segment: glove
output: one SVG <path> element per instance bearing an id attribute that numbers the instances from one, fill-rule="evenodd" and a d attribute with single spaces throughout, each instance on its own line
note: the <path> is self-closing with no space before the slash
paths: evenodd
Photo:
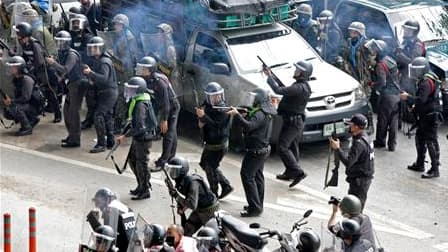
<path id="1" fill-rule="evenodd" d="M 178 190 L 173 189 L 169 189 L 169 193 L 171 197 L 175 198 L 179 195 L 177 191 Z"/>

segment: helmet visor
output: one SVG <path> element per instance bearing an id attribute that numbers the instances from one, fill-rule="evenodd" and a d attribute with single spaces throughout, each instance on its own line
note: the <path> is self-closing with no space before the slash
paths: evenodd
<path id="1" fill-rule="evenodd" d="M 216 92 L 205 92 L 205 95 L 207 103 L 213 106 L 215 106 L 221 104 L 225 101 L 224 92 L 224 90 L 223 89 Z"/>
<path id="2" fill-rule="evenodd" d="M 87 55 L 90 56 L 98 56 L 102 54 L 102 51 L 104 47 L 104 43 L 94 43 L 92 44 L 88 43 L 87 46 Z"/>
<path id="3" fill-rule="evenodd" d="M 198 236 L 194 237 L 196 240 L 196 245 L 198 250 L 201 251 L 209 251 L 209 249 L 214 248 L 213 239 L 212 237 L 199 237 Z"/>
<path id="4" fill-rule="evenodd" d="M 425 67 L 424 65 L 418 66 L 412 65 L 412 63 L 408 65 L 409 72 L 408 73 L 408 77 L 411 79 L 418 79 L 422 77 L 425 73 Z"/>
<path id="5" fill-rule="evenodd" d="M 246 107 L 253 107 L 254 105 L 255 99 L 257 94 L 253 92 L 249 92 L 244 95 L 244 99 L 242 99 L 242 103 L 241 106 Z"/>
<path id="6" fill-rule="evenodd" d="M 71 38 L 67 38 L 55 37 L 55 42 L 57 46 L 60 50 L 64 49 L 68 49 L 70 46 Z"/>
<path id="7" fill-rule="evenodd" d="M 145 76 L 150 74 L 150 71 L 146 71 L 146 70 L 150 70 L 153 66 L 148 64 L 144 64 L 138 63 L 136 65 L 135 72 L 136 70 L 136 75 L 141 76 Z"/>
<path id="8" fill-rule="evenodd" d="M 77 32 L 83 30 L 85 27 L 85 19 L 81 18 L 75 16 L 75 17 L 70 19 L 69 26 L 69 30 Z"/>
<path id="9" fill-rule="evenodd" d="M 137 89 L 138 91 L 139 86 L 135 85 L 130 85 L 126 82 L 124 85 L 124 90 L 123 94 L 126 101 L 127 102 L 133 97 L 137 94 Z"/>
<path id="10" fill-rule="evenodd" d="M 182 170 L 182 165 L 177 165 L 166 163 L 165 165 L 165 169 L 166 169 L 168 173 L 171 178 L 171 179 L 175 179 L 179 177 L 180 177 Z"/>
<path id="11" fill-rule="evenodd" d="M 413 37 L 416 33 L 418 30 L 418 28 L 413 26 L 403 24 L 402 27 L 403 38 L 404 37 Z"/>

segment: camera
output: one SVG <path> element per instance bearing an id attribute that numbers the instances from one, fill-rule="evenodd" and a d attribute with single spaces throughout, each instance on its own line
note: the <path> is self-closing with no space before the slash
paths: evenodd
<path id="1" fill-rule="evenodd" d="M 328 204 L 339 205 L 339 204 L 341 200 L 338 198 L 334 196 L 331 196 L 329 202 L 328 200 Z"/>

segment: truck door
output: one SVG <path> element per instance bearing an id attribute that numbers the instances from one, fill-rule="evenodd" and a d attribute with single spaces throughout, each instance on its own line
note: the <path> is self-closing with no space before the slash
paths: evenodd
<path id="1" fill-rule="evenodd" d="M 200 105 L 204 100 L 204 96 L 203 91 L 208 83 L 212 81 L 215 81 L 221 84 L 227 94 L 229 80 L 231 71 L 229 59 L 224 46 L 220 43 L 218 39 L 212 35 L 199 31 L 193 35 L 192 42 L 189 46 L 185 61 L 183 73 L 184 84 L 184 109 L 191 111 L 193 107 L 197 105 L 195 100 L 197 95 Z"/>

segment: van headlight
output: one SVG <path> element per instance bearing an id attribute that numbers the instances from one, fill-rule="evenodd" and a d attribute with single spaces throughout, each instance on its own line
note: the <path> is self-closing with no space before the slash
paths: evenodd
<path id="1" fill-rule="evenodd" d="M 358 86 L 354 91 L 355 96 L 355 100 L 357 101 L 362 100 L 366 98 L 366 95 L 363 88 L 360 86 Z"/>

